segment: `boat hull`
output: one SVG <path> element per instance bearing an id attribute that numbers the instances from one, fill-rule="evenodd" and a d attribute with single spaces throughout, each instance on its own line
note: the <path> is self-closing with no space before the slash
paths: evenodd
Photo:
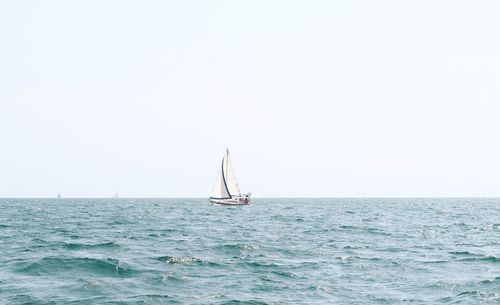
<path id="1" fill-rule="evenodd" d="M 241 198 L 235 199 L 237 198 L 227 199 L 216 199 L 210 198 L 209 201 L 214 204 L 225 205 L 232 206 L 236 206 L 249 205 L 251 204 L 250 200 L 246 201 L 246 202 Z"/>

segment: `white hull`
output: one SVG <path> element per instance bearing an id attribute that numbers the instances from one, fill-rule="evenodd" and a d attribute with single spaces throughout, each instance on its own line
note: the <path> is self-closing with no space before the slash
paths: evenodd
<path id="1" fill-rule="evenodd" d="M 249 205 L 252 203 L 251 202 L 248 198 L 248 201 L 245 201 L 244 198 L 240 197 L 239 198 L 223 199 L 215 199 L 211 198 L 209 199 L 211 203 L 216 204 L 227 205 L 234 206 Z"/>

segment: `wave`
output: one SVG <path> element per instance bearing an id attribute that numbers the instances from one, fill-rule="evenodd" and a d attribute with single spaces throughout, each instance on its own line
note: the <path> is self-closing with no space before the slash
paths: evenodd
<path id="1" fill-rule="evenodd" d="M 65 248 L 72 250 L 94 249 L 105 249 L 121 247 L 119 245 L 113 242 L 100 243 L 96 244 L 75 243 L 69 243 L 65 242 L 64 245 Z"/>
<path id="2" fill-rule="evenodd" d="M 285 220 L 287 219 L 286 216 L 282 215 L 272 215 L 271 218 L 271 220 Z"/>
<path id="3" fill-rule="evenodd" d="M 466 258 L 458 259 L 458 261 L 485 261 L 496 262 L 500 262 L 500 258 L 494 255 L 486 255 L 474 253 L 467 251 L 452 251 L 448 253 L 458 256 L 467 256 Z"/>
<path id="4" fill-rule="evenodd" d="M 392 234 L 381 230 L 377 228 L 364 228 L 365 231 L 370 233 L 373 234 L 385 236 L 392 236 Z"/>
<path id="5" fill-rule="evenodd" d="M 171 264 L 180 264 L 184 265 L 191 264 L 201 264 L 203 261 L 200 259 L 194 257 L 188 256 L 176 257 L 166 256 L 163 256 L 156 258 L 158 261 Z"/>
<path id="6" fill-rule="evenodd" d="M 35 238 L 31 240 L 31 243 L 46 244 L 52 244 L 52 243 L 46 240 L 38 238 Z"/>
<path id="7" fill-rule="evenodd" d="M 490 279 L 488 279 L 480 281 L 481 284 L 491 284 L 497 282 L 499 282 L 500 280 L 500 276 L 497 276 L 497 277 Z"/>
<path id="8" fill-rule="evenodd" d="M 457 296 L 470 295 L 478 295 L 482 293 L 477 290 L 470 290 L 472 291 L 467 291 L 457 294 Z"/>
<path id="9" fill-rule="evenodd" d="M 294 273 L 285 271 L 281 271 L 277 270 L 276 271 L 272 271 L 270 272 L 281 277 L 288 278 L 299 278 L 299 276 Z"/>
<path id="10" fill-rule="evenodd" d="M 500 295 L 491 292 L 487 292 L 476 290 L 471 290 L 469 291 L 465 291 L 460 293 L 456 295 L 456 297 L 465 298 L 463 297 L 478 299 L 480 303 L 483 303 L 483 301 L 495 300 L 499 300 Z"/>
<path id="11" fill-rule="evenodd" d="M 45 257 L 34 262 L 28 261 L 17 263 L 16 271 L 22 273 L 30 275 L 50 275 L 62 272 L 78 272 L 104 276 L 130 276 L 138 272 L 125 266 L 118 260 L 110 258 L 106 259 L 86 258 L 69 258 L 49 257 Z"/>
<path id="12" fill-rule="evenodd" d="M 341 225 L 337 227 L 342 230 L 353 231 L 359 231 L 364 232 L 375 235 L 390 236 L 393 234 L 384 231 L 378 228 L 369 227 L 363 226 Z"/>
<path id="13" fill-rule="evenodd" d="M 474 257 L 461 259 L 458 261 L 482 261 L 493 262 L 497 263 L 500 262 L 500 258 L 495 256 L 484 256 L 480 257 Z"/>
<path id="14" fill-rule="evenodd" d="M 195 257 L 189 256 L 182 256 L 178 257 L 168 256 L 160 256 L 162 257 L 157 257 L 156 260 L 165 263 L 171 264 L 188 265 L 196 265 L 215 266 L 221 266 L 220 264 L 203 260 Z"/>
<path id="15" fill-rule="evenodd" d="M 71 250 L 78 250 L 99 249 L 106 249 L 117 248 L 121 246 L 116 243 L 112 242 L 99 243 L 95 244 L 79 243 L 73 242 L 51 241 L 46 240 L 38 238 L 35 238 L 31 240 L 29 247 L 25 249 L 25 252 L 29 252 L 39 248 L 49 248 L 54 249 L 59 248 L 63 248 Z"/>
<path id="16" fill-rule="evenodd" d="M 261 263 L 253 261 L 250 262 L 246 261 L 244 262 L 240 262 L 239 265 L 242 265 L 253 268 L 277 268 L 282 267 L 282 266 L 275 263 Z"/>
<path id="17" fill-rule="evenodd" d="M 468 251 L 452 251 L 448 252 L 448 253 L 456 255 L 474 255 L 474 256 L 478 254 L 475 254 Z"/>
<path id="18" fill-rule="evenodd" d="M 369 247 L 364 245 L 356 246 L 346 245 L 348 246 L 344 246 L 343 249 L 349 249 L 347 250 L 351 249 L 355 250 L 356 249 L 366 249 Z"/>
<path id="19" fill-rule="evenodd" d="M 19 294 L 12 296 L 8 297 L 3 301 L 9 301 L 6 303 L 17 304 L 30 304 L 49 305 L 54 305 L 57 303 L 54 301 L 44 301 L 26 294 Z"/>
<path id="20" fill-rule="evenodd" d="M 174 299 L 176 298 L 168 295 L 158 294 L 146 294 L 142 295 L 139 295 L 130 297 L 133 299 L 141 299 L 145 298 L 150 299 L 169 299 L 172 301 L 176 300 Z"/>
<path id="21" fill-rule="evenodd" d="M 218 245 L 214 247 L 214 249 L 221 250 L 224 252 L 232 253 L 236 252 L 237 253 L 245 252 L 257 249 L 258 247 L 254 245 L 250 244 L 224 244 L 222 245 Z"/>
<path id="22" fill-rule="evenodd" d="M 453 262 L 492 262 L 496 263 L 500 262 L 500 258 L 495 256 L 478 256 L 476 257 L 471 257 L 459 259 L 440 260 L 428 261 L 420 261 L 421 263 L 428 264 L 450 263 Z"/>
<path id="23" fill-rule="evenodd" d="M 164 282 L 185 282 L 186 280 L 185 278 L 177 275 L 172 272 L 168 272 L 161 275 L 161 280 Z"/>
<path id="24" fill-rule="evenodd" d="M 265 302 L 254 300 L 241 301 L 239 300 L 229 300 L 231 301 L 226 301 L 218 303 L 216 304 L 223 305 L 237 305 L 235 304 L 242 305 L 266 305 L 270 304 Z"/>
<path id="25" fill-rule="evenodd" d="M 340 225 L 339 228 L 342 229 L 346 229 L 350 230 L 353 229 L 357 229 L 358 227 L 347 225 Z"/>

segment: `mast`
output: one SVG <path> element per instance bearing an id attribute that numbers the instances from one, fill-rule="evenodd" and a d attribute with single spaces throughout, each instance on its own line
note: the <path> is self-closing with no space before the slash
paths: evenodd
<path id="1" fill-rule="evenodd" d="M 229 198 L 232 198 L 232 196 L 227 185 L 227 169 L 228 155 L 229 153 L 227 148 L 222 162 L 222 177 L 223 183 L 227 193 L 229 196 Z M 226 172 L 224 172 L 224 166 L 226 163 Z"/>

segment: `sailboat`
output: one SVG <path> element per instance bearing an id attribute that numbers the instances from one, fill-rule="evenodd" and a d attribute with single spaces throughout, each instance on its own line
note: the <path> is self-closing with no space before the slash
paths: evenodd
<path id="1" fill-rule="evenodd" d="M 61 194 L 59 192 L 57 196 L 58 199 L 61 198 Z"/>
<path id="2" fill-rule="evenodd" d="M 250 204 L 250 197 L 251 193 L 246 194 L 242 195 L 239 188 L 234 172 L 228 149 L 227 148 L 222 161 L 221 167 L 218 172 L 215 185 L 211 195 L 209 199 L 211 203 L 217 204 L 230 205 L 246 205 Z"/>
<path id="3" fill-rule="evenodd" d="M 118 191 L 115 191 L 115 193 L 112 198 L 116 198 L 115 199 L 119 198 L 119 196 Z"/>

